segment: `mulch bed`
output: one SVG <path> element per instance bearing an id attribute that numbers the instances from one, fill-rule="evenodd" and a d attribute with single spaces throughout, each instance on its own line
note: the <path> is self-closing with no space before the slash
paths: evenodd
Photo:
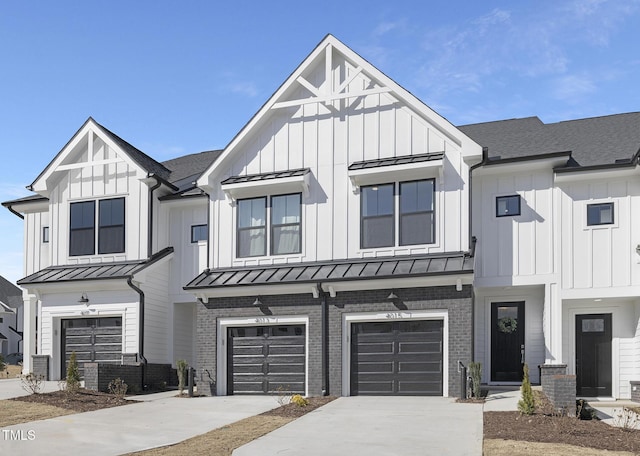
<path id="1" fill-rule="evenodd" d="M 613 427 L 598 420 L 580 420 L 573 417 L 557 416 L 544 396 L 536 390 L 536 413 L 530 416 L 522 415 L 518 412 L 484 412 L 484 439 L 500 439 L 550 443 L 561 443 L 583 447 L 615 451 L 627 451 L 640 454 L 640 431 Z"/>
<path id="2" fill-rule="evenodd" d="M 298 418 L 336 399 L 336 396 L 326 396 L 322 397 L 307 397 L 308 405 L 304 406 L 300 406 L 294 403 L 290 403 L 269 411 L 263 413 L 260 415 L 269 416 L 278 416 L 290 418 Z"/>
<path id="3" fill-rule="evenodd" d="M 77 412 L 84 412 L 113 407 L 131 404 L 135 402 L 120 398 L 110 394 L 94 391 L 81 389 L 77 392 L 58 391 L 49 393 L 36 394 L 10 399 L 16 401 L 41 403 L 58 407 Z"/>

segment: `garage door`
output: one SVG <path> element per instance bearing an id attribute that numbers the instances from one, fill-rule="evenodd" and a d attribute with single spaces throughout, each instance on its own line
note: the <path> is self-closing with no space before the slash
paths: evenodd
<path id="1" fill-rule="evenodd" d="M 228 350 L 228 369 L 227 390 L 228 394 L 274 394 L 285 392 L 305 394 L 305 325 L 283 325 L 281 326 L 263 326 L 228 328 L 227 338 Z"/>
<path id="2" fill-rule="evenodd" d="M 66 369 L 72 352 L 75 352 L 81 377 L 83 377 L 85 362 L 116 363 L 121 363 L 122 355 L 122 317 L 106 317 L 104 318 L 91 318 L 62 320 L 62 352 L 65 362 L 62 368 L 61 377 L 66 379 Z"/>
<path id="3" fill-rule="evenodd" d="M 350 386 L 352 395 L 434 395 L 438 396 L 443 394 L 443 320 L 426 320 L 424 321 L 407 321 L 352 323 L 351 328 L 351 377 Z"/>

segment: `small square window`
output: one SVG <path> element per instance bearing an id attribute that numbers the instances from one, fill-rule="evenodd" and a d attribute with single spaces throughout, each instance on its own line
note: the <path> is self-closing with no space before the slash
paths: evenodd
<path id="1" fill-rule="evenodd" d="M 521 208 L 520 195 L 511 195 L 509 196 L 502 196 L 496 197 L 496 217 L 512 216 L 516 216 L 521 214 Z"/>
<path id="2" fill-rule="evenodd" d="M 195 243 L 200 241 L 204 241 L 208 240 L 208 225 L 203 224 L 201 225 L 195 225 L 191 226 L 191 243 Z"/>
<path id="3" fill-rule="evenodd" d="M 614 224 L 614 210 L 613 203 L 602 203 L 598 204 L 587 204 L 587 226 Z"/>
<path id="4" fill-rule="evenodd" d="M 42 229 L 42 242 L 45 243 L 49 243 L 49 228 L 48 226 L 44 226 Z"/>

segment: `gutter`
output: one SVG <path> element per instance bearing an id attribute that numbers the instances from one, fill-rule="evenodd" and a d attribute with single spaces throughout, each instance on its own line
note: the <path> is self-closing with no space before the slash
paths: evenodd
<path id="1" fill-rule="evenodd" d="M 469 169 L 469 191 L 468 214 L 468 222 L 469 230 L 468 234 L 469 244 L 469 248 L 470 256 L 474 257 L 475 253 L 476 238 L 473 235 L 473 221 L 472 217 L 473 213 L 472 188 L 472 174 L 474 170 L 480 167 L 485 165 L 489 162 L 488 153 L 488 147 L 483 147 L 482 152 L 482 158 L 481 162 L 471 166 Z"/>
<path id="2" fill-rule="evenodd" d="M 24 216 L 15 210 L 14 210 L 12 205 L 11 204 L 3 203 L 1 204 L 6 207 L 10 212 L 19 217 L 19 218 L 24 220 Z"/>
<path id="3" fill-rule="evenodd" d="M 318 282 L 316 285 L 321 302 L 321 338 L 322 356 L 321 361 L 322 383 L 322 396 L 327 396 L 329 393 L 329 359 L 328 316 L 327 293 L 322 288 L 322 283 Z"/>

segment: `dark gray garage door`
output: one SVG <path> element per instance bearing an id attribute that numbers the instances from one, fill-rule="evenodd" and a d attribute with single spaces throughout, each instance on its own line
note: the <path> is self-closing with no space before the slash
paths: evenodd
<path id="1" fill-rule="evenodd" d="M 228 373 L 227 390 L 228 394 L 274 394 L 285 392 L 305 394 L 305 325 L 283 325 L 281 326 L 263 326 L 228 328 L 227 338 L 228 350 Z"/>
<path id="2" fill-rule="evenodd" d="M 351 324 L 351 379 L 350 386 L 352 395 L 443 395 L 443 320 L 426 320 L 421 321 L 371 322 Z"/>
<path id="3" fill-rule="evenodd" d="M 120 363 L 122 358 L 122 317 L 106 317 L 104 318 L 87 318 L 62 320 L 61 353 L 65 360 L 62 366 L 61 378 L 66 378 L 66 369 L 72 352 L 76 352 L 76 357 L 79 367 L 81 377 L 83 377 L 85 362 Z"/>

